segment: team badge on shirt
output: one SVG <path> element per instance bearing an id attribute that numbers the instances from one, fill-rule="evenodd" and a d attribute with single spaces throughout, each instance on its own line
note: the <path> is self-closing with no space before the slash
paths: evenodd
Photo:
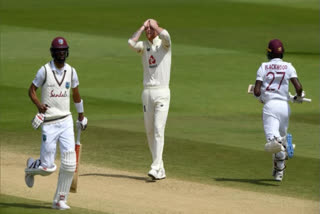
<path id="1" fill-rule="evenodd" d="M 152 68 L 157 67 L 156 59 L 152 56 L 154 55 L 151 55 L 149 59 L 149 67 Z"/>
<path id="2" fill-rule="evenodd" d="M 47 138 L 47 136 L 45 135 L 41 136 L 43 137 L 43 142 L 45 142 Z"/>
<path id="3" fill-rule="evenodd" d="M 70 87 L 70 82 L 66 82 L 66 88 L 69 89 Z"/>

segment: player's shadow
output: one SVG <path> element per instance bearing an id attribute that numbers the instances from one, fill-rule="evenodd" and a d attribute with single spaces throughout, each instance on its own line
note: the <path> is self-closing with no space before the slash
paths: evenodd
<path id="1" fill-rule="evenodd" d="M 21 203 L 4 203 L 0 202 L 0 208 L 17 207 L 21 208 L 34 209 L 52 209 L 51 206 L 51 204 L 46 205 L 48 206 L 40 205 L 25 204 Z"/>
<path id="2" fill-rule="evenodd" d="M 279 181 L 276 181 L 272 179 L 245 179 L 227 178 L 215 178 L 215 181 L 222 182 L 234 182 L 247 183 L 256 185 L 269 186 L 279 186 Z M 271 182 L 273 183 L 270 183 Z"/>
<path id="3" fill-rule="evenodd" d="M 114 174 L 110 174 L 94 173 L 89 173 L 85 174 L 81 174 L 80 176 L 98 176 L 107 177 L 116 178 L 131 179 L 136 180 L 149 182 L 149 179 L 147 177 L 133 176 L 128 175 Z"/>

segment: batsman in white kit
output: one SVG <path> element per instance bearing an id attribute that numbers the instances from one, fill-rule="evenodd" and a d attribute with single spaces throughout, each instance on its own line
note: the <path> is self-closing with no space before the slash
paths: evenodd
<path id="1" fill-rule="evenodd" d="M 70 89 L 72 89 L 72 95 L 78 115 L 77 126 L 83 130 L 86 128 L 88 119 L 84 115 L 83 101 L 80 96 L 78 87 L 79 82 L 76 70 L 68 64 L 65 61 L 69 54 L 69 47 L 66 40 L 62 37 L 57 37 L 52 41 L 50 51 L 53 59 L 39 69 L 29 89 L 29 95 L 32 101 L 36 105 L 38 112 L 32 122 L 32 126 L 36 129 L 42 126 L 42 141 L 40 154 L 40 158 L 35 160 L 32 158 L 27 159 L 27 166 L 25 170 L 25 180 L 27 187 L 33 188 L 35 175 L 47 176 L 53 173 L 57 167 L 54 162 L 55 161 L 57 142 L 59 142 L 61 157 L 61 162 L 56 192 L 53 201 L 52 208 L 62 210 L 71 208 L 67 204 L 68 195 L 76 166 L 75 141 L 74 136 L 73 120 L 70 110 Z M 36 90 L 41 86 L 41 101 L 37 98 Z"/>
<path id="2" fill-rule="evenodd" d="M 267 54 L 269 62 L 263 62 L 258 70 L 254 90 L 254 95 L 264 104 L 263 111 L 263 123 L 265 135 L 267 142 L 265 145 L 265 150 L 272 153 L 273 165 L 273 174 L 275 181 L 282 181 L 284 175 L 285 165 L 285 160 L 292 157 L 294 146 L 291 141 L 292 137 L 287 131 L 289 122 L 290 108 L 288 101 L 290 101 L 289 82 L 291 82 L 295 88 L 296 94 L 291 101 L 298 103 L 305 101 L 303 89 L 298 79 L 296 71 L 291 63 L 283 61 L 284 48 L 282 43 L 279 39 L 270 40 L 267 50 Z"/>
<path id="3" fill-rule="evenodd" d="M 148 141 L 149 148 L 151 152 L 152 158 L 151 170 L 148 172 L 148 176 L 155 180 L 163 179 L 166 177 L 163 160 L 164 138 L 165 127 L 169 110 L 170 98 L 170 91 L 169 86 L 171 67 L 171 41 L 169 33 L 164 29 L 158 26 L 157 20 L 151 19 L 147 19 L 144 23 L 133 35 L 128 41 L 129 45 L 137 52 L 141 54 L 144 73 L 143 72 L 144 77 L 143 81 L 144 89 L 142 95 L 145 128 Z M 147 41 L 138 41 L 143 31 L 146 33 Z"/>

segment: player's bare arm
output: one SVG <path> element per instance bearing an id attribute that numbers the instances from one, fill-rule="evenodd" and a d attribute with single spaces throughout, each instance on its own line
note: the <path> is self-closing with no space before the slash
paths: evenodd
<path id="1" fill-rule="evenodd" d="M 143 42 L 138 42 L 139 39 L 141 35 L 149 25 L 148 21 L 149 20 L 145 21 L 143 25 L 129 38 L 128 42 L 129 46 L 139 53 L 141 53 L 143 50 Z"/>
<path id="2" fill-rule="evenodd" d="M 132 36 L 130 38 L 132 41 L 137 42 L 139 39 L 143 31 L 144 31 L 148 24 L 147 20 Z"/>
<path id="3" fill-rule="evenodd" d="M 297 95 L 299 96 L 303 95 L 302 94 L 303 89 L 301 84 L 298 79 L 299 78 L 292 78 L 290 79 L 295 88 L 296 92 Z"/>
<path id="4" fill-rule="evenodd" d="M 261 91 L 262 81 L 256 80 L 254 90 L 254 94 L 257 98 L 258 97 L 261 95 Z"/>
<path id="5" fill-rule="evenodd" d="M 36 106 L 38 109 L 40 113 L 45 113 L 48 107 L 44 104 L 41 103 L 38 98 L 36 93 L 37 87 L 32 83 L 29 89 L 29 96 L 32 101 Z"/>

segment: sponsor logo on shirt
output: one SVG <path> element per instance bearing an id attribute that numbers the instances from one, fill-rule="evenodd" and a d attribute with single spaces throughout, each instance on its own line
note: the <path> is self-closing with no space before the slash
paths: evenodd
<path id="1" fill-rule="evenodd" d="M 151 55 L 149 59 L 149 68 L 152 68 L 157 67 L 156 59 L 152 56 L 154 55 Z"/>
<path id="2" fill-rule="evenodd" d="M 61 90 L 59 94 L 59 92 L 57 93 L 53 91 L 55 90 L 51 90 L 50 95 L 50 97 L 67 97 L 68 95 L 67 96 L 67 91 L 62 92 Z"/>

